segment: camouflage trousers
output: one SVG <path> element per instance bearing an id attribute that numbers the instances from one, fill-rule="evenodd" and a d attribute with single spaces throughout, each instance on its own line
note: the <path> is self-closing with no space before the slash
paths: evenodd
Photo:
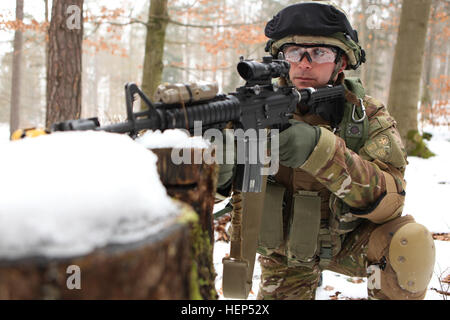
<path id="1" fill-rule="evenodd" d="M 260 256 L 259 260 L 261 267 L 261 280 L 258 298 L 268 300 L 274 299 L 279 300 L 314 300 L 322 269 L 319 266 L 319 261 L 311 267 L 289 267 L 285 256 L 275 254 L 268 256 Z M 365 221 L 353 231 L 347 235 L 342 245 L 341 251 L 336 255 L 325 269 L 353 277 L 367 277 L 367 272 L 368 262 L 366 256 L 370 234 L 378 226 L 370 221 Z M 368 293 L 370 299 L 387 299 L 379 290 L 369 290 Z"/>

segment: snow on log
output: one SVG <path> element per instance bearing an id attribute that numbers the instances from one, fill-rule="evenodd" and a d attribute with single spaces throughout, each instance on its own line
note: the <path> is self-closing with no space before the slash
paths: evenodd
<path id="1" fill-rule="evenodd" d="M 214 204 L 215 188 L 215 181 L 217 166 L 210 161 L 214 156 L 214 149 L 212 145 L 199 136 L 189 137 L 183 130 L 167 130 L 162 133 L 159 131 L 145 133 L 142 137 L 138 138 L 137 142 L 152 150 L 158 157 L 157 167 L 160 178 L 169 195 L 184 202 L 190 204 L 199 215 L 203 230 L 207 230 L 213 244 L 213 219 L 212 213 Z"/>
<path id="2" fill-rule="evenodd" d="M 136 140 L 158 156 L 157 168 L 162 182 L 170 196 L 188 204 L 197 212 L 203 234 L 194 241 L 202 241 L 203 244 L 194 243 L 194 253 L 200 285 L 200 294 L 203 299 L 216 299 L 216 294 L 214 285 L 215 273 L 213 265 L 214 226 L 213 221 L 213 212 L 216 186 L 217 166 L 214 162 L 215 152 L 214 146 L 199 136 L 190 137 L 184 130 L 167 130 L 162 133 L 158 131 L 149 131 Z"/>
<path id="3" fill-rule="evenodd" d="M 156 166 L 157 156 L 125 135 L 89 131 L 85 132 L 64 132 L 6 143 L 0 146 L 0 299 L 189 299 L 191 258 L 190 229 L 181 218 L 190 210 L 187 206 L 177 203 L 169 197 L 159 178 Z"/>

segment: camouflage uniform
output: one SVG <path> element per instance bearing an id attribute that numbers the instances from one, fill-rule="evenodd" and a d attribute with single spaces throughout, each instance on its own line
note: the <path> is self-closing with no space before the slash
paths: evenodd
<path id="1" fill-rule="evenodd" d="M 284 8 L 267 23 L 264 34 L 269 38 L 265 49 L 274 58 L 287 54 L 289 46 L 312 47 L 333 47 L 336 53 L 333 70 L 327 84 L 332 85 L 343 84 L 346 90 L 343 108 L 329 108 L 325 110 L 300 110 L 294 117 L 302 122 L 293 122 L 293 126 L 280 133 L 280 162 L 284 163 L 266 189 L 258 243 L 262 273 L 259 299 L 314 299 L 320 276 L 321 270 L 331 270 L 351 276 L 367 277 L 367 267 L 378 273 L 380 281 L 369 292 L 369 298 L 394 299 L 422 299 L 432 276 L 435 256 L 433 240 L 428 230 L 409 216 L 401 216 L 405 195 L 404 171 L 407 163 L 405 150 L 396 127 L 396 123 L 382 103 L 364 93 L 360 80 L 346 79 L 342 72 L 343 62 L 342 56 L 346 57 L 345 70 L 356 70 L 365 60 L 365 53 L 359 44 L 357 31 L 352 28 L 344 11 L 330 1 L 298 2 Z M 306 49 L 297 54 L 289 55 L 292 63 L 299 62 L 306 56 L 309 62 L 314 61 Z M 294 84 L 288 79 L 280 79 L 290 86 Z M 323 118 L 331 119 L 328 124 Z"/>
<path id="2" fill-rule="evenodd" d="M 284 207 L 283 214 L 283 222 L 284 242 L 277 248 L 259 248 L 262 273 L 260 290 L 258 295 L 259 299 L 314 299 L 320 276 L 322 270 L 329 270 L 351 276 L 366 277 L 368 265 L 380 263 L 380 261 L 369 261 L 367 253 L 369 240 L 372 233 L 379 225 L 369 220 L 356 217 L 351 214 L 339 215 L 337 207 L 344 205 L 355 209 L 374 207 L 386 191 L 386 176 L 383 171 L 393 177 L 399 193 L 404 191 L 405 184 L 403 177 L 407 162 L 406 153 L 397 130 L 395 121 L 382 103 L 367 95 L 363 99 L 369 121 L 368 138 L 357 153 L 347 147 L 344 140 L 329 130 L 326 123 L 317 115 L 302 116 L 296 113 L 295 118 L 321 127 L 321 137 L 315 149 L 306 162 L 299 168 L 294 169 L 282 166 L 275 177 L 276 182 L 284 186 L 291 195 L 301 190 L 317 191 L 321 200 L 320 234 L 325 230 L 327 235 L 320 240 L 313 260 L 297 264 L 289 258 L 286 230 L 290 220 L 290 214 Z M 402 225 L 407 221 L 414 221 L 409 217 L 398 217 L 401 213 L 401 208 L 387 224 Z M 369 290 L 369 298 L 389 298 L 379 290 Z M 328 247 L 331 251 L 331 258 L 322 264 L 321 251 Z M 398 295 L 402 298 L 423 298 L 424 292 L 414 294 Z M 342 228 L 342 223 L 353 222 L 348 229 Z M 337 81 L 343 83 L 343 72 Z M 355 98 L 347 91 L 347 98 Z"/>

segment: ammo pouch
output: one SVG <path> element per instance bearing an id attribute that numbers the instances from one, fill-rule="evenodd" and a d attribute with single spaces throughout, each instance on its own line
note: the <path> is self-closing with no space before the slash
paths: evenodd
<path id="1" fill-rule="evenodd" d="M 285 191 L 285 187 L 277 183 L 269 175 L 267 183 L 266 191 L 259 235 L 258 240 L 258 251 L 259 253 L 267 256 L 281 247 L 284 241 L 283 230 L 283 211 L 284 205 L 283 203 Z"/>
<path id="2" fill-rule="evenodd" d="M 321 199 L 318 192 L 304 191 L 299 191 L 292 195 L 284 186 L 272 181 L 267 183 L 267 189 L 262 217 L 261 226 L 258 242 L 258 253 L 268 256 L 274 252 L 280 253 L 287 256 L 287 260 L 288 266 L 313 266 L 316 262 L 316 256 L 319 255 L 329 261 L 331 258 L 331 251 L 332 245 L 329 239 L 329 232 L 328 227 L 321 228 Z M 324 244 L 327 248 L 322 248 Z"/>
<path id="3" fill-rule="evenodd" d="M 288 264 L 293 265 L 298 265 L 297 261 L 303 264 L 313 263 L 318 250 L 318 241 L 320 229 L 321 215 L 321 199 L 318 192 L 306 191 L 300 190 L 292 195 L 292 214 L 288 224 L 287 247 Z"/>

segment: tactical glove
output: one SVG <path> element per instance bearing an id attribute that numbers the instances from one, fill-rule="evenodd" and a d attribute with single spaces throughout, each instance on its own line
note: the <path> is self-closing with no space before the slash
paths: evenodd
<path id="1" fill-rule="evenodd" d="M 222 150 L 222 164 L 219 164 L 219 168 L 217 188 L 219 189 L 227 189 L 231 184 L 232 179 L 235 166 L 236 155 L 235 150 L 234 139 L 234 135 L 231 130 L 224 130 L 223 132 L 224 136 Z M 233 142 L 233 147 L 227 146 L 227 142 Z M 227 159 L 234 159 L 233 163 L 227 163 Z"/>
<path id="2" fill-rule="evenodd" d="M 231 179 L 233 175 L 234 164 L 220 164 L 219 167 L 218 180 L 217 187 L 220 188 L 228 184 Z"/>
<path id="3" fill-rule="evenodd" d="M 291 126 L 279 134 L 279 155 L 280 163 L 286 167 L 297 168 L 304 164 L 316 146 L 319 140 L 321 131 L 319 127 L 310 125 L 304 122 L 291 119 L 289 122 Z"/>

